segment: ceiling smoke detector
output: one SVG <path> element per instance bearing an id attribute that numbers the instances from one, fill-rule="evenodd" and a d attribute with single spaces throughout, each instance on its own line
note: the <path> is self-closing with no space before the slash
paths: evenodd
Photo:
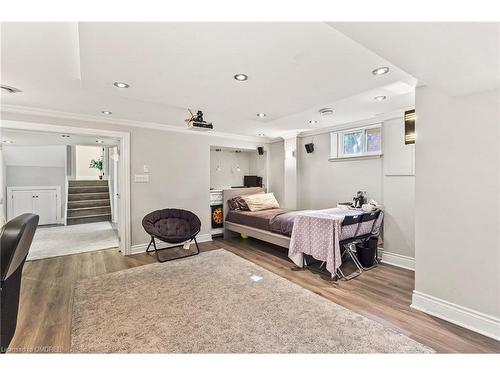
<path id="1" fill-rule="evenodd" d="M 318 111 L 322 116 L 326 116 L 331 115 L 335 112 L 334 111 L 332 108 L 323 108 Z"/>
<path id="2" fill-rule="evenodd" d="M 11 86 L 4 85 L 0 85 L 2 95 L 3 94 L 12 94 L 20 92 L 22 92 L 21 90 Z"/>

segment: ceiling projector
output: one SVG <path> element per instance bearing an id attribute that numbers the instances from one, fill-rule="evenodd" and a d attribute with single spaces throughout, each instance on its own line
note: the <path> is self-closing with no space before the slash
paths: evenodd
<path id="1" fill-rule="evenodd" d="M 190 113 L 190 118 L 186 119 L 185 122 L 187 122 L 188 129 L 197 130 L 208 131 L 213 129 L 213 124 L 210 122 L 204 121 L 203 116 L 203 112 L 200 110 L 198 110 L 195 116 L 189 108 L 188 110 Z"/>

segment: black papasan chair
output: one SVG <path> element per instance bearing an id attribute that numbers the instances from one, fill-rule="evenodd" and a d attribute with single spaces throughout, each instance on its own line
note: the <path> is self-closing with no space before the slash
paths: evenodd
<path id="1" fill-rule="evenodd" d="M 186 210 L 169 208 L 167 209 L 157 210 L 150 213 L 145 216 L 142 221 L 143 228 L 152 237 L 146 251 L 148 253 L 155 252 L 157 260 L 161 263 L 172 260 L 191 256 L 199 254 L 199 248 L 196 239 L 196 235 L 200 232 L 201 226 L 201 221 L 195 214 Z M 163 250 L 176 248 L 185 242 L 190 240 L 194 240 L 196 246 L 197 252 L 184 255 L 177 257 L 162 260 L 159 255 L 159 251 Z M 175 245 L 158 249 L 156 245 L 155 238 L 167 243 Z M 153 245 L 154 250 L 150 250 L 151 245 Z"/>

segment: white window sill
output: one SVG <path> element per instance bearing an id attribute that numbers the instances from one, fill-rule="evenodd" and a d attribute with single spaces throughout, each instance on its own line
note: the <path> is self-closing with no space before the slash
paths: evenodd
<path id="1" fill-rule="evenodd" d="M 373 154 L 371 155 L 351 156 L 340 157 L 334 158 L 329 158 L 328 161 L 333 162 L 345 161 L 364 160 L 373 159 L 377 159 L 381 158 L 384 154 Z"/>

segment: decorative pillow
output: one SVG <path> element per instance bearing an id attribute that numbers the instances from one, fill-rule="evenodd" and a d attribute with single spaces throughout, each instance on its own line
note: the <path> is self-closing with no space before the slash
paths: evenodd
<path id="1" fill-rule="evenodd" d="M 234 198 L 227 200 L 227 203 L 230 210 L 235 210 L 239 209 L 237 207 L 236 201 L 235 203 Z"/>
<path id="2" fill-rule="evenodd" d="M 265 193 L 262 191 L 254 194 L 243 195 L 239 196 L 232 197 L 234 198 L 228 200 L 227 202 L 230 210 L 245 211 L 249 211 L 249 208 L 247 204 L 244 199 L 246 196 L 255 195 L 261 195 Z"/>
<path id="3" fill-rule="evenodd" d="M 234 198 L 234 201 L 236 205 L 238 210 L 247 211 L 250 209 L 245 201 L 243 196 L 238 196 Z"/>
<path id="4" fill-rule="evenodd" d="M 265 194 L 250 195 L 242 197 L 246 203 L 250 211 L 257 211 L 275 208 L 280 208 L 279 204 L 276 199 L 273 193 L 269 193 Z"/>
<path id="5" fill-rule="evenodd" d="M 247 205 L 242 196 L 237 196 L 233 198 L 228 200 L 228 205 L 230 209 L 230 210 L 245 211 L 249 211 L 249 209 Z"/>

